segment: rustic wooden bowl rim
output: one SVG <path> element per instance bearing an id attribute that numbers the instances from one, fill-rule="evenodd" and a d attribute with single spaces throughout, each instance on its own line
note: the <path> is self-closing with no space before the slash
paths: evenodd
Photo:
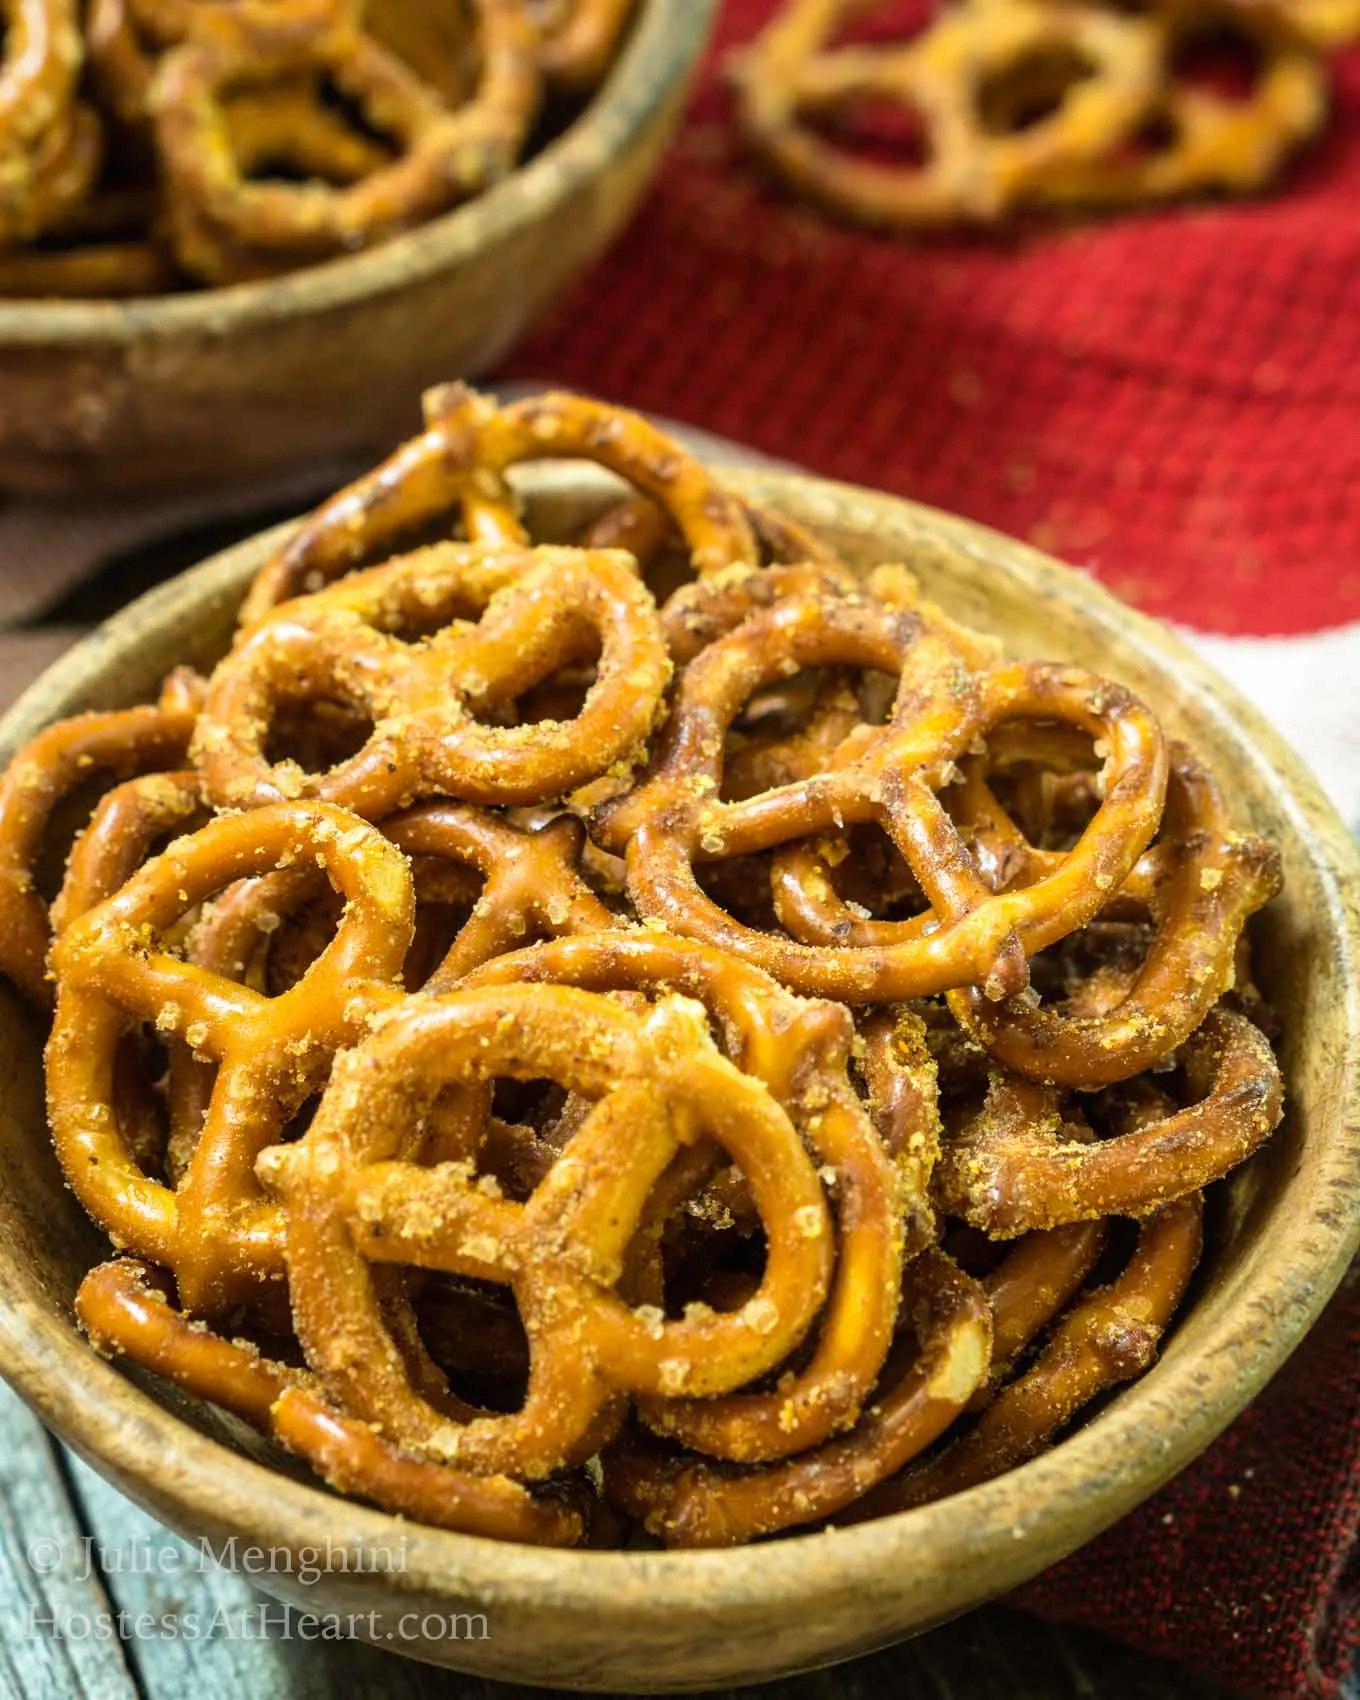
<path id="1" fill-rule="evenodd" d="M 151 337 L 199 334 L 217 339 L 254 325 L 308 317 L 393 292 L 442 274 L 468 259 L 486 243 L 531 225 L 552 204 L 564 199 L 590 180 L 644 130 L 650 109 L 635 93 L 659 85 L 674 60 L 673 24 L 691 0 L 645 0 L 619 58 L 593 100 L 562 134 L 526 164 L 484 194 L 442 216 L 371 249 L 325 261 L 281 277 L 216 288 L 123 301 L 0 301 L 0 345 L 127 344 Z"/>
<path id="2" fill-rule="evenodd" d="M 1123 606 L 1097 584 L 1022 544 L 934 510 L 819 480 L 724 470 L 723 477 L 757 498 L 773 501 L 796 488 L 800 515 L 815 522 L 819 510 L 850 526 L 892 513 L 932 537 L 1118 628 L 1237 736 L 1254 759 L 1275 769 L 1286 812 L 1324 880 L 1328 906 L 1314 921 L 1334 950 L 1338 997 L 1344 1001 L 1347 1093 L 1335 1127 L 1315 1130 L 1326 1149 L 1306 1216 L 1291 1222 L 1289 1267 L 1273 1266 L 1268 1314 L 1263 1314 L 1262 1275 L 1245 1284 L 1209 1353 L 1184 1363 L 1166 1361 L 1053 1451 L 960 1497 L 851 1528 L 791 1537 L 752 1549 L 674 1553 L 537 1550 L 405 1523 L 288 1478 L 228 1450 L 181 1421 L 91 1353 L 66 1317 L 16 1294 L 0 1248 L 0 1369 L 39 1412 L 60 1423 L 61 1435 L 103 1470 L 125 1475 L 169 1516 L 181 1505 L 181 1526 L 230 1526 L 245 1540 L 297 1549 L 327 1538 L 389 1546 L 398 1527 L 405 1542 L 405 1566 L 387 1579 L 395 1594 L 457 1588 L 487 1609 L 548 1603 L 557 1614 L 622 1624 L 643 1617 L 713 1635 L 757 1609 L 828 1613 L 866 1592 L 880 1598 L 926 1554 L 934 1573 L 965 1572 L 980 1564 L 1007 1587 L 1038 1567 L 1018 1560 L 1031 1547 L 1054 1558 L 1107 1526 L 1204 1449 L 1281 1365 L 1334 1291 L 1360 1240 L 1360 861 L 1345 828 L 1306 767 L 1254 710 L 1173 632 Z M 143 612 L 202 606 L 288 531 L 282 527 L 226 552 L 147 596 L 103 629 L 109 630 Z M 61 695 L 96 669 L 102 639 L 95 633 L 49 669 L 10 716 L 49 717 Z M 564 489 L 583 476 L 576 469 L 550 469 L 534 479 Z M 1206 1356 L 1215 1379 L 1209 1393 L 1195 1378 Z M 160 1485 L 188 1481 L 189 1494 Z"/>

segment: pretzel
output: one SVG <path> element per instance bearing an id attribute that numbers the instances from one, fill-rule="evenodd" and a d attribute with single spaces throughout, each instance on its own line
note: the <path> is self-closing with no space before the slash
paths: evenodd
<path id="1" fill-rule="evenodd" d="M 247 631 L 282 600 L 323 587 L 421 526 L 457 511 L 471 539 L 489 543 L 526 544 L 503 474 L 515 465 L 545 457 L 593 459 L 655 498 L 678 528 L 701 575 L 737 564 L 757 565 L 757 546 L 739 499 L 727 493 L 701 464 L 641 416 L 578 396 L 548 392 L 502 408 L 459 383 L 429 390 L 422 399 L 427 429 L 318 509 L 258 574 L 242 606 L 241 627 Z"/>
<path id="2" fill-rule="evenodd" d="M 93 245 L 33 253 L 20 251 L 0 253 L 0 297 L 20 298 L 119 299 L 166 293 L 173 287 L 174 276 L 163 253 L 150 243 L 132 242 Z"/>
<path id="3" fill-rule="evenodd" d="M 1360 8 L 1351 0 L 1289 0 L 1283 10 L 1294 28 L 1314 47 L 1324 51 L 1348 45 L 1360 34 Z"/>
<path id="4" fill-rule="evenodd" d="M 103 158 L 103 138 L 99 122 L 91 108 L 77 102 L 66 110 L 27 150 L 0 157 L 0 248 L 31 240 L 61 225 L 97 181 Z"/>
<path id="5" fill-rule="evenodd" d="M 106 713 L 91 713 L 63 720 L 45 729 L 15 754 L 0 780 L 0 969 L 39 1007 L 51 1006 L 52 996 L 45 974 L 51 931 L 47 908 L 35 880 L 49 823 L 60 802 L 91 778 L 173 767 L 186 753 L 199 698 L 199 683 L 186 669 L 171 673 L 156 705 Z"/>
<path id="6" fill-rule="evenodd" d="M 963 8 L 939 14 L 922 34 L 902 45 L 825 49 L 848 9 L 845 0 L 792 0 L 732 67 L 741 126 L 754 149 L 788 184 L 838 212 L 879 227 L 920 228 L 968 220 L 989 222 L 1014 206 L 1059 168 L 1102 159 L 1143 116 L 1157 88 L 1157 32 L 1143 21 L 1088 8 L 1052 8 L 1016 0 L 975 10 Z M 802 120 L 837 114 L 868 100 L 897 102 L 918 115 L 925 134 L 925 161 L 918 167 L 884 165 L 857 158 L 816 135 Z M 1062 54 L 1077 54 L 1092 74 L 1059 84 L 1056 109 L 1015 130 L 988 128 L 985 110 L 988 85 Z"/>
<path id="7" fill-rule="evenodd" d="M 791 1123 L 764 1087 L 721 1057 L 693 1005 L 669 995 L 641 1017 L 606 998 L 571 988 L 505 985 L 409 1000 L 339 1062 L 310 1129 L 300 1142 L 264 1153 L 259 1173 L 287 1206 L 289 1279 L 298 1334 L 310 1363 L 333 1398 L 421 1455 L 531 1481 L 591 1455 L 615 1393 L 711 1396 L 732 1390 L 778 1364 L 806 1333 L 825 1295 L 831 1271 L 831 1225 L 816 1174 Z M 758 1292 L 735 1314 L 692 1314 L 679 1322 L 632 1311 L 615 1292 L 624 1255 L 652 1187 L 679 1149 L 703 1135 L 716 1139 L 743 1168 L 769 1236 L 765 1273 Z M 482 1415 L 423 1396 L 381 1318 L 371 1261 L 440 1269 L 512 1286 L 530 1344 L 531 1365 L 525 1405 L 511 1415 Z M 547 1176 L 523 1205 L 477 1185 L 470 1162 L 418 1163 L 422 1116 L 447 1085 L 498 1077 L 551 1078 L 596 1104 Z"/>
<path id="8" fill-rule="evenodd" d="M 5 0 L 0 7 L 0 45 L 0 154 L 26 149 L 60 120 L 72 103 L 82 57 L 82 48 L 74 0 Z"/>
<path id="9" fill-rule="evenodd" d="M 353 1041 L 400 971 L 410 939 L 413 898 L 406 861 L 373 828 L 327 805 L 287 803 L 215 819 L 141 868 L 116 894 L 69 924 L 52 952 L 58 990 L 55 1022 L 47 1053 L 48 1105 L 54 1144 L 69 1182 L 87 1211 L 118 1245 L 173 1271 L 183 1304 L 197 1314 L 218 1314 L 284 1268 L 279 1212 L 255 1186 L 251 1169 L 258 1151 L 278 1136 L 296 1109 L 324 1082 L 337 1047 Z M 347 902 L 335 939 L 296 987 L 272 999 L 167 954 L 162 937 L 188 911 L 237 879 L 305 858 L 318 862 Z M 110 1104 L 110 1075 L 118 1039 L 136 1022 L 148 1022 L 219 1065 L 205 1123 L 180 1185 L 173 1189 L 137 1168 Z"/>
<path id="10" fill-rule="evenodd" d="M 249 1342 L 222 1338 L 182 1315 L 170 1303 L 165 1275 L 140 1259 L 120 1258 L 91 1270 L 76 1293 L 75 1310 L 95 1349 L 106 1355 L 122 1355 L 171 1381 L 193 1397 L 208 1400 L 275 1439 L 309 1463 L 337 1492 L 359 1496 L 395 1514 L 457 1531 L 538 1545 L 574 1545 L 585 1531 L 581 1512 L 564 1496 L 535 1498 L 522 1486 L 503 1477 L 474 1475 L 405 1455 L 371 1427 L 328 1406 L 306 1374 L 263 1357 Z"/>
<path id="11" fill-rule="evenodd" d="M 1114 1214 L 1141 1217 L 1222 1177 L 1249 1156 L 1278 1124 L 1282 1113 L 1282 1081 L 1270 1045 L 1243 1015 L 1217 1007 L 1183 1046 L 1180 1057 L 1192 1099 L 1190 1106 L 1096 1143 L 1063 1139 L 1059 1094 L 1015 1076 L 993 1074 L 982 1109 L 946 1143 L 936 1170 L 937 1200 L 943 1208 L 1003 1240 L 1034 1229 Z"/>
<path id="12" fill-rule="evenodd" d="M 922 1452 L 947 1429 L 986 1378 L 992 1335 L 991 1317 L 982 1289 L 940 1252 L 931 1250 L 916 1259 L 908 1271 L 901 1316 L 903 1335 L 914 1335 L 918 1350 L 907 1368 L 880 1391 L 855 1430 L 801 1456 L 769 1467 L 741 1470 L 702 1460 L 675 1460 L 646 1442 L 624 1441 L 605 1456 L 605 1492 L 670 1547 L 725 1547 L 834 1516 Z"/>
<path id="13" fill-rule="evenodd" d="M 1281 7 L 1210 0 L 1158 0 L 1150 12 L 1161 36 L 1159 86 L 1155 101 L 1128 134 L 1124 146 L 1109 149 L 1108 156 L 1061 162 L 1033 185 L 1029 196 L 1040 204 L 1114 206 L 1176 198 L 1199 191 L 1251 192 L 1274 180 L 1291 152 L 1319 129 L 1326 116 L 1328 94 L 1325 68 L 1299 28 L 1305 16 Z M 1176 53 L 1208 24 L 1216 24 L 1252 44 L 1263 59 L 1252 90 L 1242 99 L 1178 75 Z"/>
<path id="14" fill-rule="evenodd" d="M 171 229 L 177 235 L 205 225 L 238 249 L 260 255 L 262 267 L 349 251 L 444 211 L 509 172 L 537 109 L 538 92 L 533 35 L 520 0 L 473 0 L 481 36 L 482 79 L 470 102 L 453 112 L 406 64 L 355 25 L 359 5 L 336 2 L 318 24 L 298 26 L 291 13 L 242 25 L 231 13 L 206 11 L 188 38 L 161 59 L 150 92 L 158 149 L 168 177 Z M 398 145 L 398 157 L 351 184 L 249 182 L 233 151 L 223 103 L 231 93 L 273 77 L 300 75 L 325 75 Z M 180 258 L 192 268 L 204 264 L 205 250 L 191 238 L 180 244 Z"/>
<path id="15" fill-rule="evenodd" d="M 520 829 L 483 809 L 431 802 L 385 820 L 382 834 L 411 858 L 417 902 L 415 935 L 419 937 L 420 899 L 434 887 L 439 897 L 449 896 L 447 874 L 467 872 L 472 879 L 459 883 L 456 898 L 467 897 L 468 915 L 425 972 L 413 973 L 409 957 L 405 977 L 410 986 L 433 995 L 455 988 L 474 968 L 534 939 L 610 928 L 617 920 L 582 880 L 578 867 L 584 832 L 576 819 L 561 815 L 534 832 Z M 232 979 L 276 992 L 294 984 L 319 953 L 310 940 L 302 946 L 297 972 L 271 973 L 287 933 L 284 924 L 316 891 L 315 869 L 290 868 L 236 884 L 217 899 L 194 933 L 190 960 Z M 334 915 L 320 915 L 321 946 L 334 931 Z M 262 969 L 256 959 L 262 945 L 270 947 L 269 969 Z"/>
<path id="16" fill-rule="evenodd" d="M 429 547 L 284 605 L 254 629 L 214 673 L 195 741 L 196 760 L 208 795 L 222 807 L 250 806 L 282 796 L 313 795 L 375 819 L 431 791 L 489 805 L 548 801 L 616 766 L 625 773 L 650 734 L 670 671 L 655 609 L 626 556 L 561 549 L 448 543 Z M 375 730 L 359 752 L 321 776 L 306 775 L 294 762 L 270 763 L 265 743 L 280 700 L 300 692 L 308 698 L 333 694 L 371 716 Z M 579 653 L 591 632 L 601 643 L 595 679 L 573 719 L 507 727 L 489 725 L 481 716 L 504 707 Z M 418 644 L 401 641 L 400 632 L 435 622 L 435 635 Z M 469 604 L 482 612 L 475 627 L 454 619 Z"/>
<path id="17" fill-rule="evenodd" d="M 531 0 L 530 11 L 540 35 L 539 59 L 547 79 L 556 87 L 577 94 L 589 91 L 602 80 L 618 50 L 619 43 L 634 11 L 634 0 Z"/>
<path id="18" fill-rule="evenodd" d="M 1147 906 L 1157 926 L 1154 941 L 1136 972 L 1090 1013 L 1033 1007 L 1022 999 L 991 1005 L 968 988 L 948 994 L 955 1017 L 1003 1066 L 1033 1079 L 1090 1090 L 1138 1074 L 1177 1048 L 1199 1027 L 1213 1005 L 1234 983 L 1238 942 L 1247 919 L 1280 890 L 1279 850 L 1266 840 L 1229 831 L 1220 788 L 1185 745 L 1173 743 L 1167 803 L 1159 840 L 1146 852 L 1113 902 Z M 1034 850 L 1020 838 L 992 797 L 980 805 L 975 794 L 970 809 L 985 808 L 990 865 L 1017 871 L 1015 878 L 1033 877 L 1060 858 Z"/>
<path id="19" fill-rule="evenodd" d="M 1106 1286 L 1078 1297 L 1058 1322 L 1040 1355 L 1022 1375 L 994 1391 L 975 1426 L 935 1458 L 886 1483 L 854 1507 L 850 1520 L 859 1521 L 948 1497 L 1024 1463 L 1102 1392 L 1142 1375 L 1154 1359 L 1161 1339 L 1184 1296 L 1201 1254 L 1203 1205 L 1199 1194 L 1192 1194 L 1155 1213 L 1141 1224 L 1137 1246 L 1122 1273 Z M 998 1332 L 1008 1321 L 1011 1307 L 1023 1308 L 1026 1298 L 994 1295 Z"/>
<path id="20" fill-rule="evenodd" d="M 796 991 L 859 1003 L 918 997 L 978 983 L 994 998 L 1020 990 L 1027 974 L 1024 958 L 1084 924 L 1127 875 L 1156 830 L 1164 799 L 1167 765 L 1161 733 L 1145 708 L 1123 689 L 1077 669 L 1035 664 L 997 668 L 977 679 L 967 671 L 947 632 L 933 628 L 927 611 L 904 612 L 865 597 L 793 597 L 752 616 L 682 669 L 666 729 L 649 773 L 633 792 L 601 811 L 594 829 L 604 847 L 626 855 L 629 894 L 640 913 L 755 962 Z M 1056 719 L 1109 742 L 1107 795 L 1096 817 L 1058 869 L 1022 890 L 992 895 L 980 880 L 935 793 L 946 768 L 995 727 L 1016 719 Z M 759 688 L 798 668 L 827 665 L 872 668 L 900 677 L 893 720 L 843 767 L 734 803 L 722 803 L 724 739 L 743 703 Z M 887 827 L 932 906 L 910 921 L 878 923 L 849 915 L 824 880 L 806 903 L 793 904 L 786 889 L 776 893 L 779 919 L 799 943 L 741 925 L 704 894 L 695 877 L 694 864 L 747 855 L 871 819 Z"/>
<path id="21" fill-rule="evenodd" d="M 875 1381 L 892 1337 L 902 1264 L 904 1218 L 916 1233 L 929 1214 L 928 1191 L 932 1161 L 933 1070 L 905 1032 L 900 1054 L 883 1063 L 913 1077 L 921 1091 L 913 1105 L 903 1089 L 885 1110 L 889 1136 L 880 1139 L 845 1076 L 851 1032 L 843 1011 L 790 997 L 763 974 L 705 946 L 650 933 L 620 930 L 559 940 L 489 962 L 469 977 L 469 986 L 540 980 L 600 992 L 671 990 L 701 1000 L 725 1037 L 726 1048 L 737 1065 L 769 1088 L 834 1184 L 839 1225 L 836 1272 L 813 1355 L 768 1393 L 732 1393 L 723 1397 L 642 1399 L 639 1414 L 655 1430 L 715 1456 L 750 1461 L 776 1458 L 817 1444 L 854 1422 Z"/>

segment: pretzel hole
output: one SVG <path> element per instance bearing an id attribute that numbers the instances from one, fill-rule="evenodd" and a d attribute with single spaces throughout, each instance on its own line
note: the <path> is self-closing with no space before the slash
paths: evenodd
<path id="1" fill-rule="evenodd" d="M 413 1305 L 422 1344 L 458 1396 L 486 1410 L 509 1413 L 524 1405 L 529 1368 L 529 1346 L 517 1308 L 507 1293 L 491 1284 L 466 1278 L 438 1275 L 428 1279 L 414 1292 Z"/>
<path id="2" fill-rule="evenodd" d="M 366 708 L 336 696 L 310 696 L 300 693 L 278 699 L 264 737 L 264 760 L 272 765 L 290 761 L 306 774 L 322 774 L 338 766 L 360 752 L 374 735 L 374 720 Z"/>
<path id="3" fill-rule="evenodd" d="M 696 864 L 693 871 L 701 891 L 720 907 L 744 925 L 765 931 L 773 931 L 779 926 L 772 900 L 768 857 L 750 856 Z"/>
<path id="4" fill-rule="evenodd" d="M 929 131 L 920 110 L 900 98 L 862 96 L 822 111 L 810 110 L 804 117 L 809 129 L 843 152 L 864 163 L 897 170 L 922 171 L 931 161 L 932 149 Z"/>
<path id="5" fill-rule="evenodd" d="M 1191 26 L 1177 39 L 1170 56 L 1170 70 L 1174 81 L 1202 90 L 1232 104 L 1244 103 L 1252 97 L 1263 73 L 1265 57 L 1261 42 L 1224 20 L 1214 20 Z"/>
<path id="6" fill-rule="evenodd" d="M 842 8 L 842 19 L 828 41 L 828 46 L 896 46 L 923 30 L 930 22 L 935 9 L 929 0 L 852 0 Z"/>
<path id="7" fill-rule="evenodd" d="M 590 631 L 566 663 L 554 669 L 500 709 L 509 724 L 529 725 L 550 721 L 568 722 L 577 718 L 596 679 L 601 647 L 598 632 Z"/>
<path id="8" fill-rule="evenodd" d="M 1022 56 L 1015 64 L 982 80 L 976 96 L 978 116 L 985 131 L 999 137 L 1024 132 L 1057 115 L 1073 89 L 1096 75 L 1096 63 L 1073 47 L 1056 44 Z"/>
<path id="9" fill-rule="evenodd" d="M 846 835 L 847 853 L 832 865 L 824 864 L 833 890 L 844 903 L 860 912 L 863 919 L 904 920 L 921 913 L 928 905 L 915 877 L 887 834 L 875 824 L 865 823 L 850 827 Z"/>

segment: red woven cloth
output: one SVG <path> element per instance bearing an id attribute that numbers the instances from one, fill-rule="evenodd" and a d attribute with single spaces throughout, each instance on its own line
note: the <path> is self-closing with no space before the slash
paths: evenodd
<path id="1" fill-rule="evenodd" d="M 1327 135 L 1268 200 L 1183 209 L 1075 229 L 914 243 L 841 228 L 766 184 L 734 140 L 726 96 L 710 63 L 678 145 L 639 218 L 608 258 L 515 358 L 514 371 L 553 378 L 723 433 L 827 474 L 910 495 L 989 523 L 1087 567 L 1135 604 L 1211 633 L 1299 635 L 1360 618 L 1360 52 L 1337 63 L 1336 115 Z M 1336 1696 L 1360 1640 L 1355 1537 L 1360 1529 L 1360 1296 L 1344 1295 L 1268 1392 L 1199 1463 L 1114 1530 L 1022 1591 L 1021 1603 L 1053 1617 L 1095 1626 L 1271 1697 Z M 773 0 L 727 0 L 717 51 L 751 37 Z"/>

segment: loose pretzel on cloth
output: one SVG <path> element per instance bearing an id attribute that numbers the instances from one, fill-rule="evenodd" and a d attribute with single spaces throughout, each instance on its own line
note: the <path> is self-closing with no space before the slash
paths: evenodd
<path id="1" fill-rule="evenodd" d="M 1148 203 L 1205 191 L 1250 192 L 1275 181 L 1288 157 L 1323 125 L 1328 107 L 1328 76 L 1308 35 L 1306 8 L 1244 0 L 1155 0 L 1146 14 L 1158 29 L 1161 63 L 1156 97 L 1140 121 L 1106 156 L 1059 162 L 1035 181 L 1028 197 L 1038 204 L 1108 206 Z M 1177 56 L 1214 26 L 1251 48 L 1260 60 L 1248 91 L 1241 97 L 1179 74 Z M 978 4 L 1003 10 L 1010 0 L 974 0 Z"/>
<path id="2" fill-rule="evenodd" d="M 141 868 L 117 893 L 69 923 L 53 950 L 58 1009 L 47 1049 L 48 1108 L 54 1143 L 67 1178 L 86 1210 L 117 1244 L 173 1272 L 183 1304 L 196 1314 L 218 1314 L 283 1272 L 283 1222 L 253 1178 L 254 1160 L 328 1076 L 335 1051 L 361 1034 L 367 1017 L 393 994 L 411 938 L 413 895 L 408 864 L 398 851 L 363 821 L 323 804 L 289 803 L 215 819 Z M 196 906 L 243 878 L 304 860 L 320 866 L 347 901 L 335 938 L 296 986 L 272 999 L 168 953 L 164 935 Z M 173 1187 L 140 1169 L 112 1102 L 114 1061 L 122 1035 L 139 1022 L 172 1036 L 219 1065 L 205 1121 L 180 1185 Z"/>
<path id="3" fill-rule="evenodd" d="M 439 1527 L 534 1545 L 575 1545 L 586 1531 L 582 1512 L 567 1495 L 537 1497 L 509 1478 L 472 1474 L 404 1454 L 371 1426 L 330 1407 L 307 1374 L 265 1358 L 248 1341 L 225 1339 L 173 1308 L 167 1276 L 142 1260 L 121 1258 L 97 1267 L 85 1277 L 74 1301 L 77 1315 L 96 1351 L 125 1357 L 169 1380 L 194 1397 L 210 1401 L 275 1439 L 306 1461 L 337 1491 L 367 1499 L 388 1511 Z"/>
<path id="4" fill-rule="evenodd" d="M 642 416 L 579 396 L 549 392 L 502 408 L 459 382 L 427 391 L 423 399 L 426 430 L 315 511 L 258 574 L 241 608 L 241 630 L 247 631 L 281 601 L 321 587 L 395 545 L 416 528 L 444 518 L 460 519 L 471 540 L 524 546 L 528 542 L 503 474 L 516 465 L 546 458 L 585 459 L 606 467 L 652 498 L 680 531 L 697 572 L 715 572 L 733 565 L 758 565 L 758 548 L 742 503 L 682 448 Z"/>
<path id="5" fill-rule="evenodd" d="M 991 221 L 1020 203 L 1056 169 L 1101 159 L 1141 119 L 1158 85 L 1157 35 L 1143 20 L 1085 7 L 1055 8 L 1022 0 L 943 12 L 915 39 L 902 45 L 827 48 L 850 9 L 847 0 L 791 0 L 732 67 L 741 125 L 754 147 L 785 180 L 829 207 L 875 225 L 917 228 L 966 220 Z M 804 120 L 832 115 L 867 100 L 898 102 L 920 117 L 927 155 L 921 167 L 897 167 L 861 160 L 821 137 Z M 1011 132 L 989 130 L 984 109 L 987 86 L 1064 53 L 1078 55 L 1092 72 L 1060 88 L 1055 110 Z"/>
<path id="6" fill-rule="evenodd" d="M 49 822 L 62 800 L 93 778 L 172 768 L 184 759 L 201 697 L 202 682 L 186 669 L 170 674 L 156 705 L 73 717 L 47 727 L 14 756 L 0 780 L 0 968 L 37 1006 L 50 1007 L 53 995 L 45 975 L 52 924 L 35 880 Z"/>
<path id="7" fill-rule="evenodd" d="M 671 670 L 654 605 L 627 555 L 554 548 L 444 543 L 396 559 L 283 605 L 252 628 L 213 675 L 193 746 L 206 791 L 220 807 L 248 807 L 283 797 L 312 795 L 376 819 L 422 796 L 440 794 L 489 805 L 548 802 L 615 768 L 624 775 L 646 747 Z M 358 753 L 321 775 L 307 775 L 295 761 L 270 762 L 266 745 L 281 702 L 335 697 L 372 718 L 373 732 Z M 504 726 L 484 719 L 589 650 L 592 638 L 600 645 L 594 679 L 573 719 Z M 433 627 L 433 636 L 408 643 L 401 634 Z M 457 617 L 469 607 L 481 616 L 475 625 Z"/>
<path id="8" fill-rule="evenodd" d="M 779 1364 L 805 1335 L 825 1297 L 832 1269 L 832 1228 L 818 1177 L 794 1127 L 764 1085 L 721 1056 L 696 1005 L 670 994 L 640 1015 L 606 997 L 563 986 L 500 985 L 409 999 L 341 1060 L 304 1139 L 262 1154 L 259 1173 L 286 1209 L 288 1270 L 296 1327 L 309 1364 L 333 1398 L 421 1456 L 534 1481 L 591 1456 L 612 1424 L 615 1394 L 708 1396 L 729 1392 Z M 757 1291 L 737 1312 L 692 1311 L 680 1320 L 630 1308 L 616 1290 L 627 1250 L 655 1184 L 681 1149 L 706 1136 L 742 1167 L 768 1235 L 766 1266 Z M 387 1330 L 374 1277 L 374 1263 L 441 1270 L 512 1286 L 530 1344 L 530 1382 L 522 1409 L 507 1415 L 479 1414 L 444 1391 L 437 1404 L 413 1382 L 411 1363 Z M 477 1180 L 475 1149 L 429 1164 L 421 1161 L 432 1109 L 446 1087 L 509 1078 L 555 1080 L 593 1105 L 547 1174 L 522 1205 Z"/>

